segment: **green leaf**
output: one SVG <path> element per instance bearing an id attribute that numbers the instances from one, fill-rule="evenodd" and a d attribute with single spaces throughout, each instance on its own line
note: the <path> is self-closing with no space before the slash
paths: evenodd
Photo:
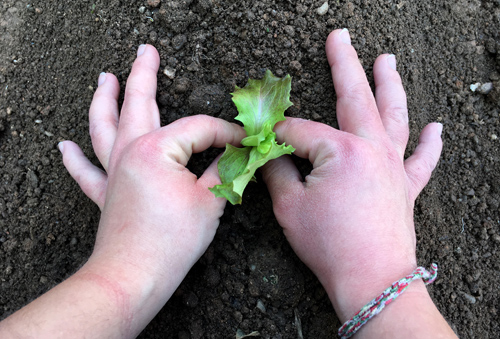
<path id="1" fill-rule="evenodd" d="M 293 105 L 289 100 L 291 87 L 291 79 L 290 75 L 280 78 L 274 76 L 271 71 L 267 70 L 263 79 L 259 80 L 249 79 L 247 85 L 243 88 L 236 87 L 236 91 L 232 95 L 232 99 L 238 110 L 239 114 L 235 119 L 242 122 L 248 137 L 242 140 L 242 145 L 247 146 L 259 146 L 260 142 L 264 141 L 268 134 L 273 130 L 276 123 L 285 120 L 284 113 L 286 109 Z"/>
<path id="2" fill-rule="evenodd" d="M 244 147 L 238 148 L 228 144 L 224 153 L 218 163 L 218 169 L 222 184 L 208 189 L 218 197 L 225 198 L 233 204 L 241 204 L 243 192 L 249 182 L 255 179 L 255 171 L 269 161 L 286 154 L 290 154 L 295 150 L 292 146 L 278 145 L 276 141 L 276 135 L 273 131 L 274 127 L 277 122 L 285 120 L 284 111 L 293 104 L 290 101 L 291 79 L 289 75 L 281 79 L 274 76 L 268 69 L 262 80 L 254 80 L 250 79 L 244 88 L 238 88 L 232 93 L 234 102 L 239 113 L 236 119 L 242 122 L 247 135 L 241 142 Z"/>
<path id="3" fill-rule="evenodd" d="M 270 149 L 266 154 L 260 153 L 257 147 L 251 147 L 237 148 L 227 143 L 226 150 L 218 163 L 218 169 L 222 184 L 208 189 L 218 197 L 225 198 L 233 204 L 241 204 L 244 190 L 249 182 L 255 179 L 254 175 L 257 169 L 269 161 L 286 154 L 290 154 L 295 150 L 292 146 L 278 145 L 275 140 L 275 133 L 272 133 L 272 140 L 270 140 Z"/>

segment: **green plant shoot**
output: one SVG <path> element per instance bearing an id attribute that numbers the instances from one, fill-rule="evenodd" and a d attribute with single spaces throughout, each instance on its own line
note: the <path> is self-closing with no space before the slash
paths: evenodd
<path id="1" fill-rule="evenodd" d="M 235 119 L 243 123 L 247 136 L 240 143 L 246 147 L 240 148 L 227 144 L 225 152 L 218 162 L 218 171 L 222 183 L 209 189 L 215 196 L 225 198 L 233 204 L 241 204 L 243 192 L 249 182 L 255 179 L 255 171 L 269 161 L 286 154 L 291 154 L 295 149 L 291 146 L 279 145 L 276 141 L 276 135 L 273 130 L 276 123 L 285 120 L 284 111 L 293 105 L 290 101 L 291 79 L 290 75 L 280 78 L 274 76 L 268 69 L 263 79 L 259 80 L 250 79 L 244 88 L 237 87 L 232 95 L 232 99 L 236 106 L 239 113 Z"/>

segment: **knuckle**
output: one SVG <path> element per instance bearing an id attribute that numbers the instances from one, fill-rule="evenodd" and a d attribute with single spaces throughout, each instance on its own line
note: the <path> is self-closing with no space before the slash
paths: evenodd
<path id="1" fill-rule="evenodd" d="M 96 140 L 100 139 L 104 134 L 105 136 L 105 130 L 102 125 L 94 121 L 93 122 L 89 122 L 89 133 L 92 140 Z"/>
<path id="2" fill-rule="evenodd" d="M 134 163 L 138 163 L 144 166 L 151 166 L 157 162 L 158 156 L 161 152 L 160 146 L 150 136 L 146 135 L 138 138 L 134 142 L 129 152 L 126 152 L 126 159 Z"/>
<path id="3" fill-rule="evenodd" d="M 339 86 L 339 89 L 336 91 L 338 99 L 344 99 L 350 102 L 355 101 L 353 102 L 359 103 L 368 102 L 368 98 L 370 98 L 372 94 L 371 90 L 366 81 L 360 81 L 358 80 L 346 85 Z"/>
<path id="4" fill-rule="evenodd" d="M 370 144 L 358 138 L 348 137 L 340 141 L 337 146 L 339 154 L 345 159 L 358 158 L 363 158 L 367 157 L 371 150 Z"/>
<path id="5" fill-rule="evenodd" d="M 393 123 L 397 125 L 406 126 L 408 125 L 408 112 L 406 103 L 398 102 L 394 102 L 390 103 L 388 108 L 384 113 L 385 117 L 389 120 L 390 123 Z"/>
<path id="6" fill-rule="evenodd" d="M 340 162 L 340 168 L 344 169 L 344 173 L 350 177 L 357 177 L 359 178 L 364 177 L 376 169 L 376 167 L 380 165 L 381 158 L 378 151 L 375 146 L 370 143 L 358 138 L 344 138 L 344 140 L 338 144 L 336 149 L 338 161 Z"/>
<path id="7" fill-rule="evenodd" d="M 132 100 L 148 98 L 149 96 L 149 94 L 145 91 L 142 89 L 135 86 L 128 85 L 125 90 L 125 98 L 129 100 L 132 99 Z"/>

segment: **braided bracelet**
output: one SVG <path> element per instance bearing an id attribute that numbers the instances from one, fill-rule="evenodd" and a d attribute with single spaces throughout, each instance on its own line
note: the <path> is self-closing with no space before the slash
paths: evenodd
<path id="1" fill-rule="evenodd" d="M 427 285 L 433 283 L 437 276 L 437 266 L 434 262 L 428 272 L 424 267 L 417 267 L 413 272 L 413 273 L 395 282 L 380 295 L 361 308 L 361 310 L 349 320 L 344 323 L 342 327 L 339 328 L 338 335 L 343 339 L 349 338 L 357 332 L 365 323 L 383 310 L 383 308 L 403 293 L 412 281 L 422 278 L 426 286 Z"/>

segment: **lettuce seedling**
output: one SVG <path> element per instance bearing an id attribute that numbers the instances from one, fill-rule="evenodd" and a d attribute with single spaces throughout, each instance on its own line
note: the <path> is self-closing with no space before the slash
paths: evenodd
<path id="1" fill-rule="evenodd" d="M 287 108 L 293 105 L 290 101 L 291 79 L 290 75 L 280 78 L 274 76 L 268 69 L 263 79 L 259 80 L 250 79 L 244 88 L 237 87 L 232 95 L 232 99 L 236 106 L 239 113 L 235 119 L 243 123 L 247 136 L 240 143 L 246 147 L 240 148 L 227 144 L 225 152 L 218 162 L 218 171 L 222 183 L 209 189 L 215 196 L 225 198 L 233 204 L 241 204 L 243 191 L 251 180 L 255 181 L 255 171 L 269 161 L 286 154 L 291 154 L 295 149 L 291 146 L 279 145 L 276 141 L 276 135 L 273 130 L 276 123 L 285 120 L 284 113 Z"/>

